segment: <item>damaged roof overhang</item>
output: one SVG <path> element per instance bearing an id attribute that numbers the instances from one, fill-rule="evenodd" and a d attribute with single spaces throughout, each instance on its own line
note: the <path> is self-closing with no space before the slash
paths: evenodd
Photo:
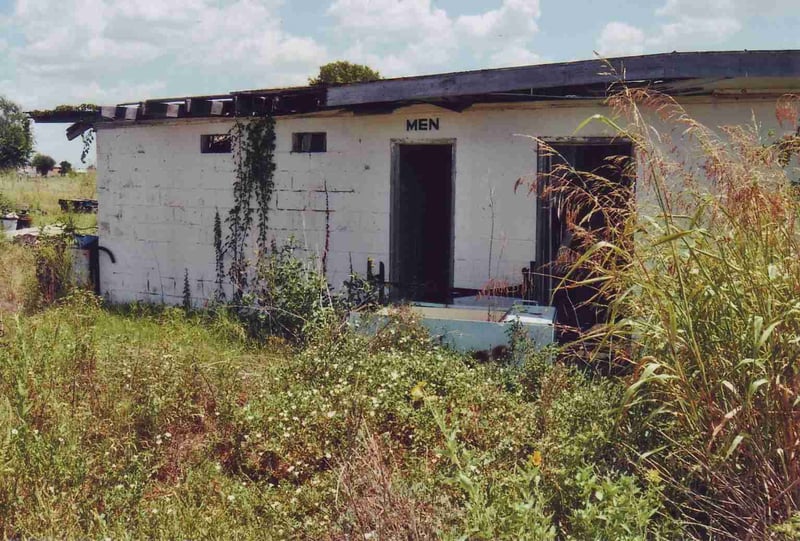
<path id="1" fill-rule="evenodd" d="M 264 116 L 268 114 L 277 116 L 324 110 L 325 87 L 300 87 L 300 88 L 234 92 L 227 94 L 151 99 L 140 102 L 124 103 L 111 106 L 103 106 L 94 111 L 62 110 L 28 114 L 38 123 L 73 123 L 67 130 L 67 136 L 70 141 L 98 123 L 108 123 L 119 121 L 165 120 L 181 118 L 214 118 Z"/>
<path id="2" fill-rule="evenodd" d="M 665 84 L 678 81 L 785 77 L 800 78 L 800 50 L 758 51 L 669 53 L 618 58 L 537 65 L 394 79 L 332 87 L 328 91 L 326 105 L 338 107 L 370 103 L 502 93 L 524 89 L 534 94 L 546 94 L 551 98 L 562 94 L 558 89 L 595 89 L 599 86 L 604 89 L 617 82 L 644 82 Z"/>
<path id="3" fill-rule="evenodd" d="M 645 86 L 676 96 L 709 95 L 721 87 L 745 89 L 756 81 L 778 81 L 776 88 L 800 88 L 800 50 L 776 51 L 697 52 L 672 53 L 482 70 L 382 80 L 367 83 L 240 91 L 227 94 L 155 99 L 100 108 L 96 111 L 54 111 L 30 115 L 38 123 L 73 123 L 67 131 L 69 139 L 74 138 L 97 123 L 184 118 L 242 117 L 271 115 L 276 116 L 309 113 L 342 108 L 363 114 L 387 113 L 401 107 L 422 103 L 431 104 L 459 112 L 477 103 L 495 103 L 564 100 L 598 100 L 607 97 L 617 82 L 631 86 Z"/>

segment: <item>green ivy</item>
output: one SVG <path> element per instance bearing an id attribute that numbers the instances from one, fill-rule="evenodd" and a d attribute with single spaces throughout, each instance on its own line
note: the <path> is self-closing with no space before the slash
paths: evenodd
<path id="1" fill-rule="evenodd" d="M 90 152 L 92 143 L 94 142 L 95 134 L 94 127 L 81 133 L 82 148 L 81 155 L 81 163 L 86 164 L 86 159 Z"/>
<path id="2" fill-rule="evenodd" d="M 270 116 L 260 118 L 236 121 L 230 132 L 234 149 L 234 158 L 236 169 L 236 179 L 233 186 L 234 196 L 234 204 L 229 213 L 227 220 L 230 230 L 226 242 L 226 251 L 230 257 L 229 277 L 233 286 L 233 302 L 240 301 L 247 284 L 247 242 L 254 218 L 257 220 L 257 232 L 256 247 L 261 254 L 268 250 L 268 212 L 274 189 L 275 120 Z"/>
<path id="3" fill-rule="evenodd" d="M 225 296 L 224 289 L 224 279 L 225 275 L 224 266 L 224 250 L 223 245 L 221 220 L 218 208 L 215 212 L 213 233 L 214 237 L 215 262 L 216 278 L 216 286 L 215 299 L 218 303 L 224 301 Z"/>
<path id="4" fill-rule="evenodd" d="M 182 295 L 183 295 L 182 302 L 183 309 L 187 312 L 191 311 L 192 306 L 191 295 L 191 289 L 188 272 L 188 269 L 185 269 L 184 276 L 183 290 Z"/>

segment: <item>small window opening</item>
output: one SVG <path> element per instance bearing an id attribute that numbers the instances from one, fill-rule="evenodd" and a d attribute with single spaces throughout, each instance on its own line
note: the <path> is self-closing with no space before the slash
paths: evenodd
<path id="1" fill-rule="evenodd" d="M 322 152 L 326 152 L 327 148 L 327 140 L 325 132 L 298 132 L 293 133 L 292 142 L 292 152 L 302 152 L 307 153 Z"/>
<path id="2" fill-rule="evenodd" d="M 230 134 L 209 134 L 201 136 L 201 153 L 232 153 L 231 139 Z"/>

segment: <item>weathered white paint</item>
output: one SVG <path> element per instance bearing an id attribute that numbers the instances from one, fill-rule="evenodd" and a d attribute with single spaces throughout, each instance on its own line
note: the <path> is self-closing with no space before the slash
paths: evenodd
<path id="1" fill-rule="evenodd" d="M 525 190 L 514 193 L 516 179 L 535 175 L 536 157 L 532 140 L 520 134 L 548 137 L 573 137 L 577 126 L 592 114 L 610 112 L 599 103 L 561 102 L 557 104 L 475 106 L 460 114 L 429 106 L 406 107 L 391 114 L 355 116 L 349 113 L 329 113 L 300 117 L 282 117 L 277 119 L 276 189 L 270 221 L 276 240 L 293 235 L 313 254 L 321 257 L 325 244 L 325 185 L 328 191 L 331 212 L 328 281 L 337 288 L 348 277 L 351 267 L 363 274 L 368 257 L 389 264 L 391 140 L 456 139 L 454 242 L 454 286 L 480 289 L 490 278 L 519 282 L 521 269 L 534 257 L 535 203 Z M 187 269 L 195 302 L 199 304 L 214 294 L 213 219 L 217 208 L 224 219 L 232 203 L 233 162 L 231 154 L 200 154 L 200 135 L 227 132 L 232 121 L 206 119 L 99 126 L 97 140 L 100 243 L 114 252 L 117 264 L 101 256 L 101 291 L 115 303 L 137 300 L 180 303 L 184 273 Z M 710 127 L 751 122 L 754 117 L 764 123 L 761 130 L 778 129 L 772 100 L 705 99 L 686 104 L 690 114 Z M 292 132 L 327 131 L 327 153 L 314 154 L 291 153 Z M 439 117 L 439 130 L 406 132 L 407 119 Z M 580 136 L 610 136 L 607 126 L 595 122 L 582 130 Z M 492 215 L 489 193 L 493 193 L 494 237 L 490 238 Z M 493 261 L 488 257 L 491 242 Z"/>

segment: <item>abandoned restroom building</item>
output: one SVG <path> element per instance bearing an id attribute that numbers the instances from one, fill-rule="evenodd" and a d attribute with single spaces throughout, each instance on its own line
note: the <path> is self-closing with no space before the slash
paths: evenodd
<path id="1" fill-rule="evenodd" d="M 478 291 L 494 280 L 514 285 L 523 283 L 522 268 L 541 269 L 553 259 L 562 232 L 551 205 L 515 188 L 515 182 L 553 164 L 537 157 L 533 136 L 552 143 L 578 169 L 595 167 L 606 155 L 631 154 L 631 146 L 600 122 L 590 123 L 576 133 L 576 128 L 594 113 L 608 114 L 608 86 L 623 76 L 627 85 L 644 86 L 674 96 L 690 115 L 709 127 L 758 122 L 763 133 L 783 131 L 775 116 L 775 102 L 783 94 L 800 92 L 800 50 L 674 53 L 529 66 L 382 80 L 368 83 L 235 92 L 218 95 L 161 99 L 118 105 L 91 112 L 52 112 L 33 116 L 37 122 L 72 122 L 67 135 L 74 137 L 90 128 L 96 129 L 99 243 L 113 252 L 117 263 L 100 256 L 100 291 L 113 302 L 144 301 L 181 303 L 185 272 L 197 305 L 212 297 L 215 290 L 214 218 L 217 211 L 224 219 L 233 202 L 234 160 L 227 134 L 237 118 L 270 115 L 276 119 L 275 186 L 269 218 L 270 233 L 277 241 L 293 236 L 308 253 L 324 259 L 328 283 L 339 288 L 353 270 L 364 274 L 368 259 L 385 264 L 387 281 L 410 300 L 449 302 L 454 295 Z M 531 294 L 541 304 L 548 304 L 553 284 L 539 277 Z"/>

